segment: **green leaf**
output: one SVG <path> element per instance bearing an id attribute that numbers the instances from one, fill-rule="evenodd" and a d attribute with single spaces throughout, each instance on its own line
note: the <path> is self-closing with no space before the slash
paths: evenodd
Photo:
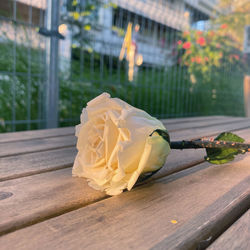
<path id="1" fill-rule="evenodd" d="M 238 149 L 230 148 L 208 148 L 206 149 L 207 155 L 205 158 L 205 160 L 213 164 L 222 164 L 227 163 L 234 160 L 235 155 L 242 153 L 242 151 Z M 244 139 L 230 132 L 224 132 L 219 135 L 219 136 L 215 138 L 215 140 L 222 141 L 236 142 L 243 143 L 244 141 Z"/>

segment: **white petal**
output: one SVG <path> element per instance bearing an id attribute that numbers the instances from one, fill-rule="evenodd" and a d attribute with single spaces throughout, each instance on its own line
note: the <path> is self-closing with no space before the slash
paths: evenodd
<path id="1" fill-rule="evenodd" d="M 109 94 L 105 92 L 103 93 L 90 101 L 87 103 L 87 106 L 96 106 L 94 105 L 98 104 L 102 103 L 105 99 L 110 98 L 110 94 Z"/>

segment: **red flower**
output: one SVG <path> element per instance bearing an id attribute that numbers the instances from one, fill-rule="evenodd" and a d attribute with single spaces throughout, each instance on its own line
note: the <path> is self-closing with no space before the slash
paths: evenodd
<path id="1" fill-rule="evenodd" d="M 191 59 L 191 62 L 195 62 L 195 58 L 193 56 Z"/>
<path id="2" fill-rule="evenodd" d="M 229 26 L 227 24 L 223 24 L 219 27 L 222 29 L 225 29 Z"/>
<path id="3" fill-rule="evenodd" d="M 239 60 L 239 55 L 235 54 L 233 55 L 236 60 Z"/>
<path id="4" fill-rule="evenodd" d="M 196 40 L 197 41 L 195 42 L 201 46 L 205 46 L 206 45 L 206 41 L 204 37 L 200 37 Z"/>
<path id="5" fill-rule="evenodd" d="M 210 58 L 206 57 L 204 59 L 206 62 L 210 60 L 208 59 Z"/>
<path id="6" fill-rule="evenodd" d="M 187 50 L 186 53 L 187 55 L 191 54 L 191 50 Z"/>
<path id="7" fill-rule="evenodd" d="M 202 31 L 197 31 L 196 34 L 198 36 L 202 35 Z"/>
<path id="8" fill-rule="evenodd" d="M 202 58 L 198 56 L 196 56 L 196 61 L 199 65 L 202 61 Z"/>
<path id="9" fill-rule="evenodd" d="M 182 45 L 182 41 L 180 39 L 177 43 L 178 45 Z"/>
<path id="10" fill-rule="evenodd" d="M 191 42 L 185 42 L 185 44 L 184 42 L 182 47 L 185 49 L 190 49 L 191 45 Z"/>

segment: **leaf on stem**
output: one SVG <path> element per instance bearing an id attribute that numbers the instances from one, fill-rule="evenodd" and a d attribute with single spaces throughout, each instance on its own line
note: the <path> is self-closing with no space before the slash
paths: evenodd
<path id="1" fill-rule="evenodd" d="M 227 163 L 234 160 L 235 155 L 236 155 L 244 153 L 242 150 L 235 148 L 206 148 L 207 155 L 205 158 L 205 160 L 213 164 L 222 164 Z M 226 141 L 243 143 L 245 140 L 242 138 L 230 132 L 224 132 L 215 138 L 215 141 Z"/>

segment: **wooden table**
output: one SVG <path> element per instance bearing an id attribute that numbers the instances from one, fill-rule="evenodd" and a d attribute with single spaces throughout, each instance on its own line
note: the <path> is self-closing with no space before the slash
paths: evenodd
<path id="1" fill-rule="evenodd" d="M 74 129 L 70 127 L 57 129 L 0 134 L 0 249 L 7 249 L 139 249 L 203 249 L 208 246 L 212 249 L 250 249 L 250 154 L 238 157 L 234 162 L 219 166 L 204 162 L 204 150 L 173 150 L 167 160 L 165 167 L 143 185 L 139 185 L 129 192 L 125 192 L 118 196 L 110 197 L 101 192 L 91 189 L 84 178 L 71 178 L 71 168 L 76 153 L 75 144 Z M 250 143 L 250 119 L 216 116 L 211 117 L 203 117 L 172 119 L 163 121 L 169 131 L 172 140 L 191 139 L 214 136 L 223 131 L 233 131 Z"/>

